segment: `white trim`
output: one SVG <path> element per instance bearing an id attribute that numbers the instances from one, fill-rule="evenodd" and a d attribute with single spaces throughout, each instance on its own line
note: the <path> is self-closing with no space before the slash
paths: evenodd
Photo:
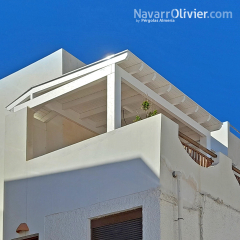
<path id="1" fill-rule="evenodd" d="M 101 60 L 97 62 L 83 67 L 76 72 L 71 73 L 67 75 L 41 85 L 35 87 L 28 91 L 17 99 L 12 103 L 5 108 L 10 111 L 13 108 L 22 102 L 26 99 L 31 95 L 33 96 L 33 94 L 50 88 L 55 87 L 66 82 L 80 78 L 82 76 L 105 67 L 111 64 L 117 63 L 127 59 L 129 57 L 129 53 L 127 52 L 123 52 L 123 53 L 112 58 L 108 60 L 104 60 L 102 63 L 102 60 Z"/>
<path id="2" fill-rule="evenodd" d="M 31 100 L 14 107 L 14 112 L 15 112 L 24 108 L 28 107 L 32 108 L 41 104 L 45 102 L 47 102 L 62 95 L 72 91 L 104 77 L 110 74 L 111 74 L 111 66 L 106 67 L 94 72 L 87 75 L 74 81 L 64 85 L 51 91 L 37 97 Z"/>

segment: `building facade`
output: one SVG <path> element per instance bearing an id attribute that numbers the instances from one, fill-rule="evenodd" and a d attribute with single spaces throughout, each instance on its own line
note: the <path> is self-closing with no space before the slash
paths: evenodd
<path id="1" fill-rule="evenodd" d="M 0 187 L 1 235 L 4 240 L 13 239 L 78 240 L 114 239 L 118 240 L 133 239 L 155 240 L 196 239 L 203 240 L 224 239 L 238 239 L 240 235 L 240 156 L 240 139 L 233 135 L 229 121 L 222 123 L 128 50 L 110 56 L 94 63 L 86 65 L 62 49 L 5 78 L 0 81 L 1 100 L 0 129 L 1 170 Z M 142 105 L 145 100 L 150 104 L 148 115 L 156 110 L 156 116 L 147 117 Z M 134 121 L 137 116 L 143 120 Z"/>

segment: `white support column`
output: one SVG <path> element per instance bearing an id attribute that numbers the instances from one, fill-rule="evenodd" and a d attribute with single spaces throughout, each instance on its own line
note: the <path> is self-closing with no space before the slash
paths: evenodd
<path id="1" fill-rule="evenodd" d="M 115 68 L 115 64 L 112 64 L 112 72 L 111 74 L 107 76 L 107 132 L 114 130 L 120 127 L 121 127 L 121 78 L 119 74 L 116 74 Z"/>

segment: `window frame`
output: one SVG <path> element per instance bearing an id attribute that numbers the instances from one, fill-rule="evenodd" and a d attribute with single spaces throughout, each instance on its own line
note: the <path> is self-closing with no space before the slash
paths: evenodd
<path id="1" fill-rule="evenodd" d="M 39 240 L 39 234 L 32 234 L 30 235 L 29 235 L 17 238 L 11 239 L 14 240 Z"/>
<path id="2" fill-rule="evenodd" d="M 140 208 L 138 208 L 130 210 L 124 211 L 125 212 L 114 213 L 110 215 L 105 216 L 101 216 L 96 218 L 91 219 L 91 227 L 90 225 L 91 233 L 91 240 L 93 240 L 93 229 L 99 227 L 105 226 L 113 224 L 127 221 L 135 219 L 142 218 L 142 225 L 143 223 L 143 213 L 142 215 L 143 210 L 142 207 Z M 142 232 L 143 230 L 143 225 L 142 227 Z"/>

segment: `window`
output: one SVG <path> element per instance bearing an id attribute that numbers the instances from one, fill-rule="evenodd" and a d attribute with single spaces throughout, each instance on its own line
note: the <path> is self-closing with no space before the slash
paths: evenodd
<path id="1" fill-rule="evenodd" d="M 38 234 L 35 234 L 31 235 L 18 238 L 17 238 L 11 240 L 39 240 L 39 235 Z"/>
<path id="2" fill-rule="evenodd" d="M 91 239 L 94 240 L 131 240 L 142 240 L 142 209 L 140 208 L 138 209 L 137 209 L 108 216 L 100 218 L 94 219 L 91 222 Z"/>

